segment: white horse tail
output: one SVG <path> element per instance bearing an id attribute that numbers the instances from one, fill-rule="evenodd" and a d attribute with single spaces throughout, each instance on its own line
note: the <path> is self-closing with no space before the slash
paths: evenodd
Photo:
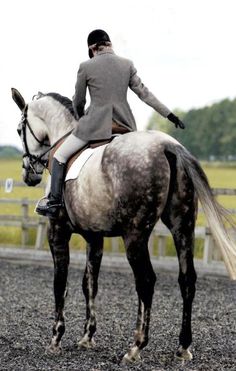
<path id="1" fill-rule="evenodd" d="M 229 274 L 232 279 L 236 280 L 236 243 L 229 234 L 225 224 L 227 224 L 235 230 L 236 226 L 230 215 L 229 211 L 219 204 L 214 197 L 208 181 L 207 177 L 198 161 L 182 146 L 170 143 L 165 146 L 166 150 L 176 155 L 177 163 L 177 168 L 184 168 L 184 169 L 192 181 L 195 191 L 200 201 L 214 240 L 220 250 L 227 269 Z"/>

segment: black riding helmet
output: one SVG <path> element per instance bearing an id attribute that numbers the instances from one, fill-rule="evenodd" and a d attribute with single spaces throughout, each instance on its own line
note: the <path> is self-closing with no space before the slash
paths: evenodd
<path id="1" fill-rule="evenodd" d="M 87 41 L 88 47 L 92 46 L 93 45 L 99 43 L 101 46 L 103 42 L 111 42 L 110 39 L 109 35 L 103 30 L 99 29 L 97 29 L 93 31 L 88 35 Z M 89 57 L 92 58 L 93 56 L 91 49 L 89 48 Z"/>

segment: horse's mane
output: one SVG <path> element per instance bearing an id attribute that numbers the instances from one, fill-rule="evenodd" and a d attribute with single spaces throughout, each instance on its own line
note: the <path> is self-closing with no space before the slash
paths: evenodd
<path id="1" fill-rule="evenodd" d="M 73 117 L 75 117 L 74 108 L 73 110 L 72 101 L 67 97 L 63 96 L 58 93 L 50 92 L 51 93 L 47 93 L 46 96 L 50 96 L 51 97 L 60 103 L 71 113 Z"/>

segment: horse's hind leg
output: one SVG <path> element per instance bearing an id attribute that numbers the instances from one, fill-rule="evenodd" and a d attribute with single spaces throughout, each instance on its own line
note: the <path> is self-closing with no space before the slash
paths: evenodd
<path id="1" fill-rule="evenodd" d="M 94 346 L 93 336 L 96 331 L 96 317 L 95 306 L 94 302 L 98 289 L 98 277 L 102 258 L 103 252 L 103 237 L 97 234 L 93 234 L 87 238 L 87 259 L 86 266 L 83 279 L 83 292 L 85 296 L 86 302 L 86 322 L 84 328 L 84 334 L 82 338 L 78 343 L 79 346 L 83 348 L 89 348 Z"/>
<path id="2" fill-rule="evenodd" d="M 155 282 L 156 282 L 156 277 L 150 259 L 148 248 L 148 237 L 140 235 L 137 230 L 133 233 L 131 232 L 124 240 L 126 245 L 127 257 L 133 271 L 135 279 L 136 289 L 138 296 L 138 316 L 136 325 L 135 338 L 134 344 L 129 351 L 123 358 L 123 363 L 127 363 L 134 362 L 140 359 L 140 350 L 146 346 L 148 342 L 148 337 L 150 317 L 151 308 Z"/>
<path id="3" fill-rule="evenodd" d="M 57 354 L 61 354 L 61 339 L 65 331 L 64 314 L 63 315 L 64 305 L 65 299 L 67 291 L 67 281 L 69 261 L 69 247 L 68 243 L 71 236 L 71 232 L 65 221 L 60 223 L 51 219 L 48 234 L 48 238 L 53 259 L 54 263 L 54 286 L 55 308 L 55 322 L 53 328 L 53 336 L 50 344 L 47 349 L 50 353 Z"/>
<path id="4" fill-rule="evenodd" d="M 188 360 L 192 359 L 192 355 L 188 349 L 192 341 L 191 320 L 192 304 L 195 294 L 195 290 L 196 274 L 193 261 L 194 239 L 194 231 L 197 206 L 197 202 L 194 193 L 193 187 L 191 182 L 184 173 L 180 174 L 175 179 L 177 181 L 172 183 L 172 191 L 170 192 L 166 207 L 161 218 L 162 220 L 170 230 L 173 236 L 179 262 L 179 279 L 178 279 L 183 300 L 183 310 L 182 325 L 179 337 L 179 347 L 176 354 L 177 358 Z"/>

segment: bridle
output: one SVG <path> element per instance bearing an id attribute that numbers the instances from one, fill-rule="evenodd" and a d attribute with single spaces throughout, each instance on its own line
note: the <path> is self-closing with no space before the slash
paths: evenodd
<path id="1" fill-rule="evenodd" d="M 22 113 L 22 117 L 20 123 L 21 127 L 18 131 L 20 137 L 22 132 L 22 139 L 25 150 L 24 154 L 23 155 L 23 159 L 28 157 L 29 163 L 27 167 L 24 162 L 24 160 L 22 167 L 27 170 L 30 168 L 33 172 L 35 174 L 40 174 L 43 172 L 38 172 L 35 167 L 35 164 L 39 163 L 40 164 L 46 169 L 48 165 L 48 159 L 43 159 L 44 156 L 49 152 L 63 139 L 69 135 L 72 131 L 73 130 L 71 130 L 58 140 L 52 145 L 48 144 L 46 137 L 42 140 L 38 139 L 28 121 L 27 116 L 27 112 L 28 106 L 26 106 L 23 111 Z M 27 141 L 26 134 L 26 129 L 28 128 L 33 137 L 40 145 L 41 146 L 45 146 L 49 148 L 40 155 L 38 156 L 31 153 L 30 152 Z"/>
<path id="2" fill-rule="evenodd" d="M 41 145 L 39 146 L 46 146 L 50 147 L 51 146 L 47 143 L 46 143 L 45 139 L 41 141 L 41 140 L 38 139 L 28 121 L 27 116 L 27 112 L 28 106 L 26 106 L 22 113 L 22 115 L 20 123 L 20 128 L 18 131 L 20 137 L 22 133 L 22 140 L 24 147 L 25 151 L 23 155 L 23 159 L 28 157 L 29 163 L 27 167 L 24 162 L 24 160 L 22 167 L 27 170 L 30 168 L 33 172 L 35 174 L 39 174 L 35 167 L 35 163 L 39 163 L 44 167 L 42 168 L 46 168 L 48 160 L 42 158 L 48 151 L 48 150 L 41 155 L 37 156 L 31 153 L 30 152 L 27 141 L 26 131 L 27 127 L 35 140 Z"/>

